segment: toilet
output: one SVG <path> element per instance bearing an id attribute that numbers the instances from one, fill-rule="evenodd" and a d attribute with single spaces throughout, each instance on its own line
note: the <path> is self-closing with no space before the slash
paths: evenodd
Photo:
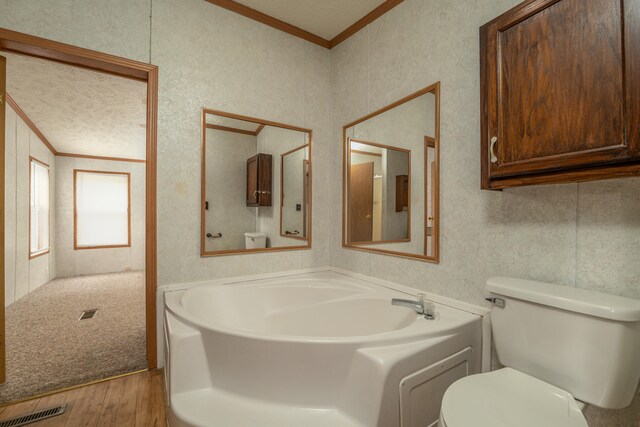
<path id="1" fill-rule="evenodd" d="M 266 233 L 256 232 L 247 232 L 244 234 L 245 238 L 245 249 L 253 249 L 266 248 L 266 243 L 268 235 Z"/>
<path id="2" fill-rule="evenodd" d="M 499 362 L 506 367 L 492 372 L 468 376 L 453 383 L 444 394 L 438 427 L 588 427 L 582 411 L 585 402 L 602 408 L 619 409 L 629 405 L 634 396 L 640 375 L 640 300 L 626 298 L 569 287 L 506 277 L 496 277 L 487 281 L 487 289 L 491 294 L 491 318 L 493 338 Z"/>

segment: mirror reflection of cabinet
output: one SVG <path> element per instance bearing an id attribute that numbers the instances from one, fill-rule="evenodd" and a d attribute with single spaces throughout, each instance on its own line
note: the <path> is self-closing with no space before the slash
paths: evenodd
<path id="1" fill-rule="evenodd" d="M 343 231 L 343 247 L 434 262 L 439 262 L 439 83 L 436 83 L 343 127 L 344 140 Z"/>
<path id="2" fill-rule="evenodd" d="M 312 132 L 308 129 L 215 110 L 202 109 L 202 133 L 201 256 L 208 256 L 299 249 L 311 248 L 311 232 Z M 279 157 L 283 158 L 281 162 L 273 161 Z"/>
<path id="3" fill-rule="evenodd" d="M 246 206 L 250 207 L 267 206 L 272 206 L 272 156 L 268 154 L 259 153 L 247 160 L 247 167 Z"/>

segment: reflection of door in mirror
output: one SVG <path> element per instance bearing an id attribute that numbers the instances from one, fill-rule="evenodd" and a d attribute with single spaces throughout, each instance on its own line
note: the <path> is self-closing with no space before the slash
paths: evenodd
<path id="1" fill-rule="evenodd" d="M 350 243 L 359 244 L 406 241 L 410 239 L 410 209 L 409 205 L 410 195 L 410 151 L 401 148 L 388 146 L 350 137 L 348 161 L 349 166 L 348 187 L 349 200 L 348 211 L 348 237 Z"/>
<path id="2" fill-rule="evenodd" d="M 374 193 L 374 162 L 368 162 L 368 163 L 352 164 L 350 170 L 350 184 L 349 215 L 350 223 L 349 227 L 351 242 L 370 242 L 373 238 L 373 215 Z"/>
<path id="3" fill-rule="evenodd" d="M 305 249 L 310 247 L 311 191 L 311 130 L 219 111 L 203 109 L 202 210 L 201 256 L 207 256 L 286 249 Z"/>
<path id="4" fill-rule="evenodd" d="M 434 213 L 438 194 L 437 189 L 437 182 L 436 152 L 436 141 L 434 137 L 424 136 L 426 154 L 425 161 L 425 186 L 426 190 L 425 199 L 427 201 L 426 212 L 426 253 L 429 254 L 433 253 L 433 247 L 434 235 L 436 231 L 435 222 L 435 217 Z"/>
<path id="5" fill-rule="evenodd" d="M 343 127 L 344 136 L 343 247 L 438 262 L 439 190 L 439 83 L 436 83 Z M 416 159 L 417 167 L 411 168 L 411 158 Z"/>

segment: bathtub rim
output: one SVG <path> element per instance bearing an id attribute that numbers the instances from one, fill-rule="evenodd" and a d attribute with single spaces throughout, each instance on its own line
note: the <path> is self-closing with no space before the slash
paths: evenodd
<path id="1" fill-rule="evenodd" d="M 243 282 L 274 278 L 286 277 L 299 274 L 329 271 L 358 279 L 415 297 L 419 294 L 424 294 L 426 299 L 433 302 L 470 313 L 481 317 L 482 323 L 481 372 L 489 372 L 491 368 L 491 346 L 492 338 L 490 318 L 490 310 L 487 303 L 482 302 L 485 306 L 478 305 L 407 286 L 375 277 L 331 266 L 323 266 L 311 268 L 290 270 L 248 275 L 170 284 L 158 286 L 156 295 L 158 339 L 157 345 L 158 351 L 158 367 L 164 367 L 164 332 L 165 294 L 170 295 L 174 292 L 186 290 L 201 284 L 234 284 Z"/>
<path id="2" fill-rule="evenodd" d="M 423 319 L 421 315 L 415 314 L 415 318 L 412 323 L 402 328 L 374 334 L 362 335 L 334 336 L 313 336 L 305 335 L 269 334 L 225 326 L 211 325 L 192 315 L 182 304 L 185 293 L 199 288 L 224 286 L 228 284 L 214 284 L 205 282 L 177 292 L 165 299 L 165 309 L 178 319 L 192 327 L 207 333 L 220 334 L 226 336 L 272 343 L 335 345 L 353 345 L 359 347 L 395 345 L 413 340 L 429 339 L 435 337 L 451 334 L 459 328 L 475 320 L 479 316 L 456 308 L 436 303 L 436 308 L 440 307 L 456 316 L 453 322 L 441 323 L 439 319 L 431 320 Z M 393 293 L 399 292 L 367 281 L 363 284 L 354 284 L 354 286 L 369 286 L 372 293 L 363 292 L 364 297 L 374 296 L 378 300 L 388 296 L 390 302 Z M 245 286 L 258 285 L 262 285 L 261 281 L 283 279 L 285 276 L 248 281 L 236 282 L 235 285 Z M 311 273 L 299 273 L 286 276 L 287 277 L 302 276 Z M 273 284 L 265 283 L 266 287 Z M 356 298 L 352 296 L 343 299 Z M 272 285 L 279 286 L 277 282 Z M 325 271 L 312 273 L 321 273 Z M 362 280 L 357 278 L 351 279 Z"/>

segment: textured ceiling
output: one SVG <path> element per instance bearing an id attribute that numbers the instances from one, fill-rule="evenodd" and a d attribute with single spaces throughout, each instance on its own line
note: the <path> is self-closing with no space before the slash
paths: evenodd
<path id="1" fill-rule="evenodd" d="M 330 40 L 384 2 L 384 0 L 270 0 L 237 0 L 237 2 L 300 28 L 325 39 Z"/>
<path id="2" fill-rule="evenodd" d="M 0 52 L 7 60 L 7 91 L 58 152 L 99 156 L 144 159 L 146 142 L 146 83 L 36 58 Z"/>

